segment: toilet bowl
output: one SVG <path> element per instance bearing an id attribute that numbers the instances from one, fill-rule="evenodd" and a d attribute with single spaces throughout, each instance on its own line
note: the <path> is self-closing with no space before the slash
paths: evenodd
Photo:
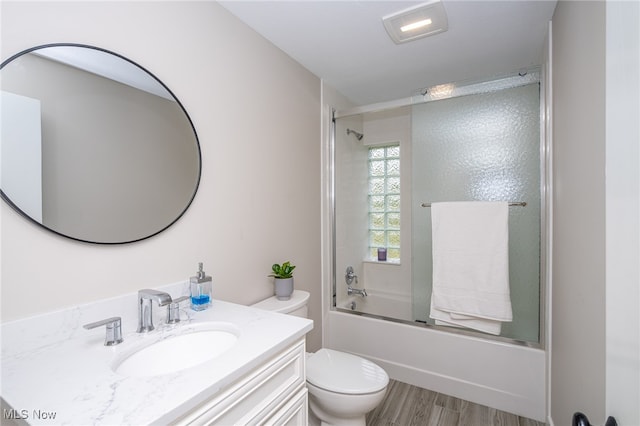
<path id="1" fill-rule="evenodd" d="M 308 354 L 306 361 L 306 370 L 307 386 L 309 393 L 309 406 L 312 412 L 324 425 L 365 426 L 365 417 L 367 413 L 375 408 L 384 398 L 389 380 L 387 373 L 380 367 L 374 363 L 358 356 L 330 349 L 323 348 L 312 354 Z M 307 318 L 308 292 L 295 290 L 290 300 L 285 301 L 279 300 L 274 296 L 251 306 L 258 308 Z"/>
<path id="2" fill-rule="evenodd" d="M 307 385 L 309 392 L 309 402 L 312 411 L 325 425 L 365 426 L 365 417 L 367 413 L 377 407 L 385 396 L 389 378 L 385 371 L 375 364 L 363 358 L 350 354 L 324 348 L 318 351 L 307 359 Z"/>

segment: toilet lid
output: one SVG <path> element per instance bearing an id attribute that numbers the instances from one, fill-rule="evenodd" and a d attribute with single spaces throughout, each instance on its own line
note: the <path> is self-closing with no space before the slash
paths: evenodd
<path id="1" fill-rule="evenodd" d="M 308 292 L 299 290 L 294 290 L 290 299 L 285 301 L 277 299 L 275 295 L 251 306 L 253 307 L 274 312 L 285 313 L 290 313 L 304 306 L 308 302 L 310 294 Z"/>
<path id="2" fill-rule="evenodd" d="M 350 354 L 322 348 L 307 359 L 307 381 L 313 385 L 331 392 L 350 394 L 364 394 L 378 392 L 387 386 L 389 379 L 387 373 L 379 366 L 363 358 Z"/>

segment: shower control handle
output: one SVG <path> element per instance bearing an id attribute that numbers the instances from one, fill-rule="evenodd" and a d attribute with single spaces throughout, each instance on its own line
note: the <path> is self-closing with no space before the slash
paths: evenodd
<path id="1" fill-rule="evenodd" d="M 358 282 L 357 275 L 355 275 L 354 270 L 352 266 L 348 266 L 346 270 L 345 279 L 347 285 L 351 285 L 355 280 L 356 285 Z"/>

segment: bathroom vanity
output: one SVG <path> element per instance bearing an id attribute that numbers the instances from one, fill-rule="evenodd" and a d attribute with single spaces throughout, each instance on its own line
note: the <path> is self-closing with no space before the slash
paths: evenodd
<path id="1" fill-rule="evenodd" d="M 2 423 L 61 424 L 307 424 L 307 391 L 305 383 L 305 335 L 314 326 L 310 320 L 215 300 L 207 311 L 194 312 L 185 304 L 180 310 L 180 323 L 165 325 L 166 309 L 153 304 L 155 329 L 147 333 L 136 333 L 136 293 L 52 313 L 2 324 Z M 87 330 L 82 325 L 113 316 L 121 316 L 123 343 L 105 347 L 105 327 Z M 199 347 L 199 340 L 211 337 L 215 346 L 219 335 L 225 341 L 220 353 Z M 163 288 L 176 299 L 189 291 L 186 282 Z M 213 356 L 186 369 L 174 364 L 183 358 L 186 366 L 199 352 Z"/>
<path id="2" fill-rule="evenodd" d="M 307 425 L 307 389 L 305 385 L 304 362 L 305 357 L 304 342 L 301 340 L 287 348 L 267 362 L 259 366 L 212 398 L 178 419 L 174 424 L 220 424 L 224 425 L 235 424 L 243 425 L 254 424 Z"/>

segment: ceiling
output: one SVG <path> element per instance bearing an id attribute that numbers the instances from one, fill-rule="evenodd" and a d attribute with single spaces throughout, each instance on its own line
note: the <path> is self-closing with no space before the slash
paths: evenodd
<path id="1" fill-rule="evenodd" d="M 444 83 L 478 81 L 522 71 L 541 64 L 544 40 L 557 1 L 533 0 L 470 1 L 456 0 L 442 0 L 448 19 L 448 32 L 396 45 L 388 36 L 382 23 L 382 17 L 425 2 L 406 1 L 353 0 L 239 1 L 218 1 L 225 8 L 358 106 L 410 97 L 426 87 Z"/>

